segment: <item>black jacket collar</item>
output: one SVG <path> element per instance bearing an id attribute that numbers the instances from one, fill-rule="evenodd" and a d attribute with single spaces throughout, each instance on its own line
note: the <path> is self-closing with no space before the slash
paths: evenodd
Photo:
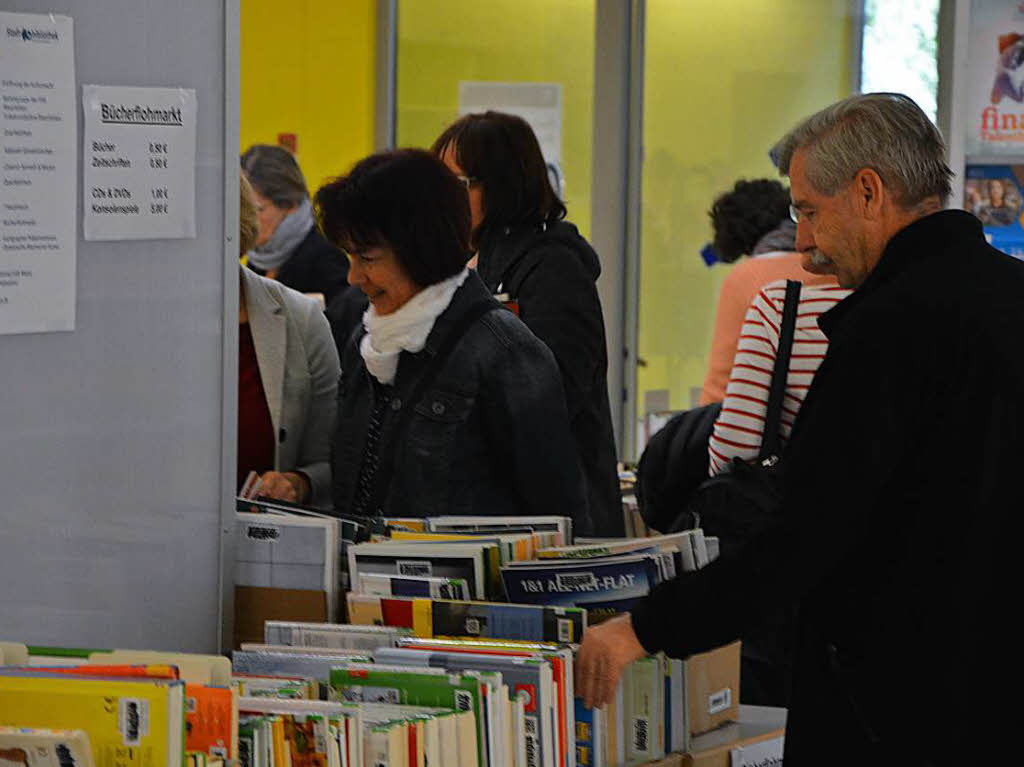
<path id="1" fill-rule="evenodd" d="M 436 356 L 444 341 L 461 316 L 473 305 L 481 301 L 487 301 L 493 303 L 495 307 L 500 306 L 481 281 L 474 270 L 470 270 L 467 279 L 456 291 L 447 309 L 438 316 L 432 329 L 428 336 L 423 350 L 431 356 Z"/>
<path id="2" fill-rule="evenodd" d="M 589 271 L 594 272 L 594 280 L 600 272 L 599 260 L 573 224 L 566 221 L 548 221 L 539 224 L 492 232 L 481 244 L 479 250 L 480 255 L 477 269 L 484 284 L 490 292 L 496 292 L 499 286 L 512 280 L 517 267 L 524 257 L 539 243 L 557 241 L 578 253 Z"/>
<path id="3" fill-rule="evenodd" d="M 819 326 L 829 338 L 844 325 L 847 319 L 866 298 L 920 262 L 934 257 L 936 253 L 947 249 L 961 247 L 966 244 L 976 247 L 979 243 L 984 244 L 984 236 L 981 222 L 972 214 L 959 210 L 943 210 L 915 221 L 895 234 L 887 244 L 878 263 L 861 286 L 845 299 L 819 317 Z"/>

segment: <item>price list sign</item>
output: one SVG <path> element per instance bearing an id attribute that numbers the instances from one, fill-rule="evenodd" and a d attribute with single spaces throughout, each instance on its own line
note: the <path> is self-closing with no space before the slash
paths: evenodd
<path id="1" fill-rule="evenodd" d="M 76 257 L 76 198 L 73 180 L 77 165 L 73 23 L 70 17 L 0 12 L 0 217 L 0 334 L 70 331 L 75 327 Z"/>
<path id="2" fill-rule="evenodd" d="M 83 208 L 84 235 L 86 240 L 195 238 L 195 188 L 196 98 L 194 89 L 136 88 L 83 85 L 85 123 L 83 150 L 84 177 Z"/>

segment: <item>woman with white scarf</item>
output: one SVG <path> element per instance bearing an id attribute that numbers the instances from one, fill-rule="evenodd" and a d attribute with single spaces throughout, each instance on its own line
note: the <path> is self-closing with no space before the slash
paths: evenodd
<path id="1" fill-rule="evenodd" d="M 246 253 L 248 266 L 254 271 L 302 293 L 323 295 L 326 304 L 347 290 L 347 262 L 343 255 L 322 236 L 316 227 L 304 177 L 294 157 L 285 148 L 269 145 L 253 145 L 241 157 L 242 168 L 253 189 L 258 215 L 258 234 L 253 248 Z"/>
<path id="2" fill-rule="evenodd" d="M 332 449 L 333 498 L 336 511 L 371 516 L 425 517 L 447 514 L 531 515 L 554 514 L 573 516 L 577 532 L 589 531 L 590 521 L 557 366 L 550 351 L 515 316 L 495 301 L 475 273 L 468 270 L 470 218 L 466 187 L 434 155 L 418 150 L 402 150 L 370 156 L 317 192 L 315 203 L 325 235 L 350 255 L 349 281 L 366 295 L 371 305 L 343 352 L 336 429 Z"/>

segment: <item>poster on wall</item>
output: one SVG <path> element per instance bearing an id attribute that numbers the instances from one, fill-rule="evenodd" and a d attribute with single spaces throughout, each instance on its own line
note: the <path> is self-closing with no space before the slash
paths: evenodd
<path id="1" fill-rule="evenodd" d="M 74 331 L 76 274 L 76 186 L 72 181 L 77 171 L 77 126 L 75 108 L 73 25 L 71 17 L 0 12 L 0 155 L 3 159 L 0 187 L 0 334 Z"/>
<path id="2" fill-rule="evenodd" d="M 562 85 L 555 83 L 523 82 L 459 81 L 459 116 L 490 110 L 505 112 L 521 117 L 530 125 L 536 135 L 554 187 L 561 198 L 565 199 L 565 180 L 562 169 L 561 156 L 561 123 Z"/>
<path id="3" fill-rule="evenodd" d="M 195 238 L 196 92 L 182 88 L 154 88 L 83 85 L 84 134 L 83 138 L 84 236 L 86 240 Z"/>
<path id="4" fill-rule="evenodd" d="M 971 4 L 971 27 L 968 52 L 969 111 L 966 150 L 969 155 L 990 154 L 1024 154 L 1024 3 L 1017 0 L 974 0 Z"/>
<path id="5" fill-rule="evenodd" d="M 965 172 L 964 209 L 974 214 L 981 220 L 987 241 L 996 248 L 1019 259 L 1024 259 L 1024 227 L 1022 223 L 1024 203 L 1024 165 L 968 165 Z"/>

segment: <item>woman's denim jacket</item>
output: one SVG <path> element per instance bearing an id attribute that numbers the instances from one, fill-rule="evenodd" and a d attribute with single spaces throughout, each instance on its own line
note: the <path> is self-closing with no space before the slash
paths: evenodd
<path id="1" fill-rule="evenodd" d="M 470 275 L 435 324 L 421 353 L 402 353 L 382 425 L 379 456 L 392 455 L 380 465 L 392 467 L 391 477 L 377 476 L 376 481 L 388 484 L 376 497 L 383 500 L 375 512 L 391 517 L 422 517 L 442 515 L 559 515 L 572 517 L 576 534 L 586 534 L 590 527 L 583 482 L 570 429 L 559 370 L 551 352 L 513 314 L 494 302 L 494 309 L 472 323 L 444 361 L 419 401 L 407 403 L 427 365 L 467 309 L 481 301 L 494 301 L 475 273 Z M 375 388 L 358 349 L 364 332 L 360 327 L 349 340 L 343 357 L 338 392 L 338 413 L 332 448 L 333 498 L 336 511 L 350 512 L 358 486 Z M 403 434 L 394 434 L 402 408 L 414 408 Z"/>

